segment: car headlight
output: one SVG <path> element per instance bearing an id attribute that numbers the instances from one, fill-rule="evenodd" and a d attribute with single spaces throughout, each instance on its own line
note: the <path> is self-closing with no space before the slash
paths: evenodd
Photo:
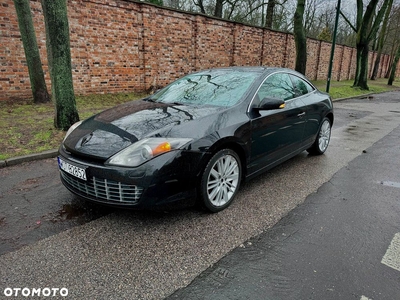
<path id="1" fill-rule="evenodd" d="M 138 166 L 147 161 L 157 156 L 167 152 L 180 149 L 192 140 L 188 138 L 148 138 L 135 143 L 119 152 L 106 161 L 106 165 L 126 166 L 130 167 L 134 167 Z"/>
<path id="2" fill-rule="evenodd" d="M 71 134 L 71 132 L 77 128 L 83 121 L 81 121 L 83 120 L 79 121 L 70 126 L 70 127 L 67 132 L 63 140 L 64 141 L 65 141 L 67 137 Z"/>

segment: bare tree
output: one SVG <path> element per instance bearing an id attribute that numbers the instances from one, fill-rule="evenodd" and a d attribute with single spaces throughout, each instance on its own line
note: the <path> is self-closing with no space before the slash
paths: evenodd
<path id="1" fill-rule="evenodd" d="M 395 78 L 395 73 L 396 75 L 397 68 L 400 58 L 400 46 L 399 44 L 397 51 L 397 52 L 393 61 L 393 63 L 391 67 L 391 70 L 388 82 L 388 85 L 392 85 Z"/>
<path id="2" fill-rule="evenodd" d="M 357 50 L 356 63 L 356 72 L 353 87 L 357 87 L 364 90 L 368 90 L 369 88 L 367 84 L 369 49 L 369 45 L 375 36 L 379 28 L 390 0 L 383 0 L 380 8 L 376 14 L 376 11 L 380 0 L 370 0 L 364 12 L 364 7 L 363 0 L 357 0 L 357 13 L 356 26 L 353 26 L 349 20 L 348 22 L 357 33 L 357 39 L 356 46 Z"/>
<path id="3" fill-rule="evenodd" d="M 14 0 L 14 3 L 17 14 L 20 31 L 24 49 L 30 80 L 34 103 L 43 103 L 48 102 L 51 100 L 47 90 L 39 51 L 35 32 L 30 7 L 30 0 Z"/>
<path id="4" fill-rule="evenodd" d="M 321 2 L 315 0 L 306 2 L 308 3 L 306 8 L 305 17 L 305 31 L 307 36 L 313 38 L 319 38 L 320 34 L 326 36 L 327 33 L 332 33 L 334 28 L 335 22 L 335 14 L 336 14 L 334 6 L 326 5 L 321 6 Z"/>
<path id="5" fill-rule="evenodd" d="M 288 32 L 293 30 L 293 13 L 294 9 L 288 5 L 287 1 L 280 1 L 282 2 L 275 7 L 275 8 L 272 28 L 277 30 L 286 31 Z"/>
<path id="6" fill-rule="evenodd" d="M 194 5 L 198 7 L 199 7 L 201 13 L 206 14 L 205 8 L 204 5 L 203 0 L 193 0 Z"/>
<path id="7" fill-rule="evenodd" d="M 216 0 L 216 2 L 214 12 L 214 16 L 217 17 L 222 18 L 223 6 L 225 1 L 223 0 Z"/>
<path id="8" fill-rule="evenodd" d="M 268 28 L 272 28 L 273 24 L 274 13 L 275 7 L 277 3 L 277 0 L 269 0 L 267 6 L 266 18 L 265 23 L 265 27 Z"/>
<path id="9" fill-rule="evenodd" d="M 66 0 L 41 0 L 45 23 L 46 31 L 46 39 L 49 67 L 52 84 L 52 96 L 56 106 L 55 127 L 66 131 L 70 126 L 79 120 L 79 116 L 76 107 L 75 97 L 73 87 L 69 33 L 69 29 Z"/>
<path id="10" fill-rule="evenodd" d="M 294 34 L 296 49 L 296 59 L 295 70 L 303 74 L 305 74 L 306 69 L 307 57 L 306 37 L 305 32 L 303 20 L 305 8 L 305 4 L 306 0 L 297 0 L 297 5 L 294 17 Z"/>
<path id="11" fill-rule="evenodd" d="M 377 56 L 374 64 L 374 68 L 371 76 L 371 80 L 375 80 L 377 77 L 378 72 L 380 64 L 382 54 L 386 38 L 387 38 L 387 30 L 390 17 L 390 13 L 393 5 L 393 0 L 389 0 L 388 6 L 387 6 L 381 30 L 380 30 L 378 39 L 377 44 Z"/>

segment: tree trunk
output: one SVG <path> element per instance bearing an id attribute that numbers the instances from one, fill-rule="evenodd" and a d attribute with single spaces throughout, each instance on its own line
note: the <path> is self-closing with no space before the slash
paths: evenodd
<path id="1" fill-rule="evenodd" d="M 357 60 L 357 64 L 355 78 L 353 87 L 359 87 L 360 89 L 367 90 L 369 89 L 367 84 L 368 76 L 368 55 L 369 45 L 372 39 L 376 34 L 379 28 L 382 21 L 388 5 L 390 0 L 384 0 L 377 14 L 375 11 L 378 4 L 380 0 L 371 0 L 368 4 L 366 9 L 364 15 L 362 15 L 363 9 L 363 0 L 357 0 Z"/>
<path id="2" fill-rule="evenodd" d="M 265 23 L 265 27 L 268 28 L 272 29 L 273 23 L 274 9 L 276 4 L 276 0 L 269 0 L 267 6 L 266 19 Z"/>
<path id="3" fill-rule="evenodd" d="M 374 66 L 373 71 L 371 76 L 371 80 L 376 80 L 378 73 L 381 59 L 382 53 L 382 49 L 378 49 L 378 51 L 376 59 L 374 63 Z"/>
<path id="4" fill-rule="evenodd" d="M 201 13 L 206 14 L 203 2 L 203 0 L 199 0 L 196 2 L 193 3 L 200 8 L 201 12 Z"/>
<path id="5" fill-rule="evenodd" d="M 383 50 L 383 47 L 385 42 L 388 23 L 389 22 L 391 9 L 393 5 L 393 0 L 389 0 L 388 5 L 386 9 L 385 16 L 384 18 L 382 27 L 380 32 L 379 35 L 377 46 L 377 57 L 375 61 L 372 76 L 371 75 L 371 80 L 376 80 L 379 69 L 379 67 Z"/>
<path id="6" fill-rule="evenodd" d="M 391 71 L 391 67 L 389 67 L 386 72 L 384 76 L 384 78 L 388 79 L 390 76 Z M 389 59 L 388 65 L 391 66 L 393 63 L 393 57 L 392 55 Z"/>
<path id="7" fill-rule="evenodd" d="M 30 80 L 34 103 L 44 103 L 50 101 L 50 97 L 47 90 L 39 51 L 30 8 L 30 0 L 14 0 L 15 9 L 17 14 L 19 27 L 23 44 L 27 64 Z"/>
<path id="8" fill-rule="evenodd" d="M 69 27 L 68 22 L 66 0 L 41 0 L 46 27 L 47 47 L 49 67 L 52 84 L 52 96 L 56 107 L 55 122 L 55 127 L 59 129 L 66 130 L 73 124 L 79 120 L 79 116 L 76 107 L 75 97 L 73 87 L 70 47 L 69 34 Z"/>
<path id="9" fill-rule="evenodd" d="M 367 84 L 368 64 L 368 60 L 369 50 L 368 44 L 361 44 L 357 45 L 357 60 L 356 71 L 355 80 L 353 86 L 354 87 L 358 87 L 363 90 L 369 90 L 369 88 Z"/>
<path id="10" fill-rule="evenodd" d="M 214 12 L 214 16 L 217 17 L 222 18 L 223 6 L 223 1 L 225 0 L 216 0 L 215 10 Z"/>
<path id="11" fill-rule="evenodd" d="M 294 34 L 296 50 L 296 59 L 295 70 L 305 75 L 306 70 L 307 56 L 307 50 L 306 37 L 303 23 L 303 19 L 305 7 L 305 0 L 297 0 L 297 6 L 294 17 Z"/>
<path id="12" fill-rule="evenodd" d="M 400 59 L 400 46 L 399 46 L 391 68 L 390 77 L 389 75 L 388 85 L 392 85 L 394 81 L 396 72 L 397 70 L 398 63 Z"/>

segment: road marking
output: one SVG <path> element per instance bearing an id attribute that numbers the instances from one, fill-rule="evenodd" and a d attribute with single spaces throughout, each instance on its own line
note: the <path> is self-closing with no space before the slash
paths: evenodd
<path id="1" fill-rule="evenodd" d="M 384 256 L 383 257 L 381 263 L 386 265 L 398 271 L 400 271 L 400 233 L 396 233 Z"/>
<path id="2" fill-rule="evenodd" d="M 399 182 L 385 181 L 381 181 L 381 184 L 386 186 L 397 187 L 395 188 L 400 188 L 400 184 Z"/>
<path id="3" fill-rule="evenodd" d="M 362 295 L 360 300 L 373 300 L 369 298 L 368 298 L 364 296 L 363 297 Z"/>

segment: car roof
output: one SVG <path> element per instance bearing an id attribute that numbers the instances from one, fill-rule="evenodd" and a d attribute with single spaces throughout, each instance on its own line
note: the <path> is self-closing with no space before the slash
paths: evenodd
<path id="1" fill-rule="evenodd" d="M 305 76 L 300 73 L 299 73 L 294 70 L 287 68 L 276 67 L 260 66 L 233 66 L 229 67 L 211 68 L 197 71 L 196 73 L 211 71 L 238 70 L 238 71 L 253 72 L 262 74 L 266 73 L 285 72 L 295 74 L 299 76 L 304 77 Z"/>

